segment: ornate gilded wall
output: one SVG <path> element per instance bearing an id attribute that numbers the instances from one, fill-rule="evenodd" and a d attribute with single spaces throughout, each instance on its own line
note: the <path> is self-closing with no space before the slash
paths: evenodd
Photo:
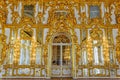
<path id="1" fill-rule="evenodd" d="M 120 1 L 118 0 L 61 0 L 6 0 L 1 0 L 0 3 L 0 65 L 0 77 L 22 77 L 20 76 L 29 77 L 38 77 L 49 78 L 53 76 L 52 56 L 53 56 L 52 48 L 54 37 L 60 35 L 66 35 L 69 39 L 71 50 L 71 67 L 70 71 L 71 75 L 70 77 L 76 78 L 83 77 L 119 77 L 120 75 L 120 18 Z M 63 73 L 61 76 L 68 73 L 65 71 L 70 70 L 66 68 L 62 73 L 59 69 L 55 69 L 55 74 L 59 74 Z M 67 40 L 62 36 L 55 41 L 57 42 L 61 42 L 61 40 Z M 61 45 L 67 41 L 62 41 Z"/>

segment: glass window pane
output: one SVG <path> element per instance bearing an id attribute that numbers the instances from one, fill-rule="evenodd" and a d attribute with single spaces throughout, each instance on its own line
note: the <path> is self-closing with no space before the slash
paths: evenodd
<path id="1" fill-rule="evenodd" d="M 94 18 L 98 17 L 99 19 L 100 15 L 100 10 L 99 6 L 90 6 L 90 18 Z"/>
<path id="2" fill-rule="evenodd" d="M 54 44 L 53 49 L 52 62 L 53 65 L 60 65 L 61 63 L 60 57 L 61 59 L 60 52 L 60 45 L 55 45 Z"/>

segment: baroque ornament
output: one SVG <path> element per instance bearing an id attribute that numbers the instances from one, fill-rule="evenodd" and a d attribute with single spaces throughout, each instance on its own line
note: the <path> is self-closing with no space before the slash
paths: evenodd
<path id="1" fill-rule="evenodd" d="M 118 77 L 120 76 L 119 70 L 120 62 L 120 28 L 119 30 L 120 24 L 120 1 L 118 0 L 60 0 L 6 0 L 1 0 L 0 3 L 0 65 L 0 71 L 1 69 L 0 75 L 2 75 L 0 78 L 5 77 L 18 77 L 22 76 L 27 77 L 31 76 L 34 77 L 46 78 L 57 77 L 70 77 L 74 78 L 85 77 L 109 77 L 113 76 Z"/>

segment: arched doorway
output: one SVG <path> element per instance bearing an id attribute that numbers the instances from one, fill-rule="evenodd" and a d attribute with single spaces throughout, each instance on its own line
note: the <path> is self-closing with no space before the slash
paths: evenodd
<path id="1" fill-rule="evenodd" d="M 52 71 L 51 70 L 52 77 L 71 77 L 72 75 L 72 58 L 71 54 L 72 52 L 71 45 L 71 41 L 68 36 L 62 33 L 61 33 L 57 35 L 53 38 L 52 47 L 52 67 L 51 65 Z"/>

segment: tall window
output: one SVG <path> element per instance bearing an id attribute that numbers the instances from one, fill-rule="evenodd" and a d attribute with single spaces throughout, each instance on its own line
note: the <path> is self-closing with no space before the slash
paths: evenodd
<path id="1" fill-rule="evenodd" d="M 90 6 L 90 17 L 91 19 L 94 18 L 98 17 L 99 19 L 100 15 L 100 10 L 99 6 L 92 6 L 94 5 Z"/>
<path id="2" fill-rule="evenodd" d="M 103 53 L 102 46 L 101 44 L 100 46 L 100 42 L 96 40 L 94 40 L 93 43 L 94 46 L 93 47 L 94 59 L 94 64 L 96 65 L 100 65 L 104 63 L 103 60 L 103 55 L 102 51 Z"/>

